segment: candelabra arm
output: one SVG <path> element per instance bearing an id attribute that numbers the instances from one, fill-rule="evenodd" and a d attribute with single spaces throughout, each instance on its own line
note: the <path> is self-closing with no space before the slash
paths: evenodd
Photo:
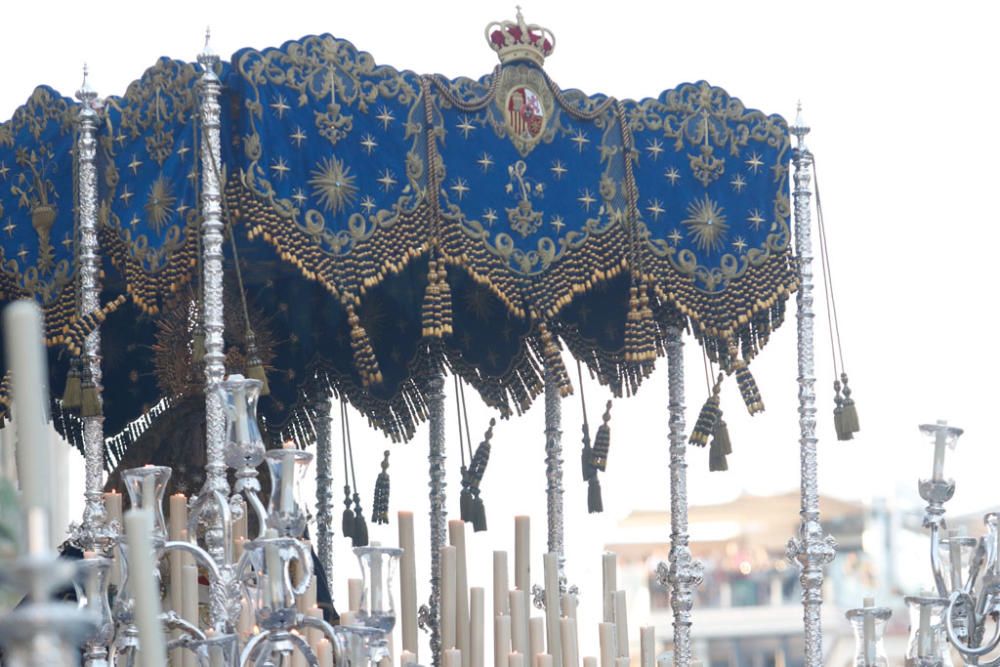
<path id="1" fill-rule="evenodd" d="M 244 488 L 243 493 L 251 505 L 258 520 L 258 538 L 264 537 L 266 530 L 268 514 L 256 490 L 248 488 Z"/>
<path id="2" fill-rule="evenodd" d="M 1000 644 L 1000 624 L 994 624 L 994 631 L 990 641 L 978 647 L 972 647 L 964 643 L 955 629 L 953 618 L 956 614 L 958 607 L 967 605 L 970 610 L 974 608 L 975 602 L 969 593 L 962 591 L 954 591 L 949 598 L 949 604 L 944 614 L 945 628 L 948 640 L 955 649 L 966 659 L 974 659 L 988 654 L 995 650 Z M 983 667 L 995 667 L 1000 664 L 1000 657 L 986 663 L 976 663 Z M 974 636 L 974 626 L 970 625 L 969 636 Z"/>
<path id="3" fill-rule="evenodd" d="M 312 554 L 305 546 L 303 542 L 299 540 L 295 540 L 293 548 L 298 552 L 298 559 L 303 572 L 299 582 L 298 586 L 293 585 L 289 567 L 284 568 L 284 578 L 286 586 L 297 596 L 302 596 L 307 592 L 313 574 L 312 567 Z"/>
<path id="4" fill-rule="evenodd" d="M 221 574 L 219 566 L 207 551 L 197 545 L 190 542 L 182 541 L 170 541 L 165 542 L 162 550 L 164 556 L 173 551 L 184 552 L 192 556 L 200 565 L 208 570 L 209 578 L 213 580 L 217 580 L 221 579 Z"/>
<path id="5" fill-rule="evenodd" d="M 270 633 L 264 632 L 258 633 L 252 636 L 245 646 L 239 657 L 239 663 L 240 667 L 251 665 L 250 660 L 262 643 L 270 639 Z"/>
<path id="6" fill-rule="evenodd" d="M 930 555 L 931 565 L 937 591 L 939 596 L 947 599 L 950 595 L 943 571 L 943 565 L 940 554 L 940 530 L 944 523 L 943 519 L 939 522 L 934 522 L 930 527 L 931 532 L 930 539 Z"/>
<path id="7" fill-rule="evenodd" d="M 305 615 L 301 615 L 297 620 L 297 626 L 305 628 L 314 628 L 320 630 L 330 642 L 333 647 L 339 646 L 333 627 L 323 619 Z"/>
<path id="8" fill-rule="evenodd" d="M 222 563 L 232 563 L 232 514 L 227 497 L 221 490 L 214 490 L 207 493 L 203 492 L 195 500 L 188 518 L 188 534 L 193 540 L 197 533 L 197 528 L 203 517 L 218 517 L 213 524 L 208 524 L 207 532 L 214 530 L 219 532 L 222 544 L 217 546 L 214 540 L 206 539 L 211 554 L 215 557 L 214 546 L 220 548 L 221 560 L 217 559 Z"/>
<path id="9" fill-rule="evenodd" d="M 197 625 L 190 622 L 179 616 L 173 609 L 161 615 L 161 621 L 168 629 L 180 631 L 183 635 L 171 641 L 168 649 L 181 645 L 192 640 L 204 640 L 206 637 L 205 633 L 199 629 Z"/>

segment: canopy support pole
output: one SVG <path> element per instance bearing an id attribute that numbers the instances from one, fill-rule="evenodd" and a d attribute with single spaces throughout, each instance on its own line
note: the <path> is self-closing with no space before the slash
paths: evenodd
<path id="1" fill-rule="evenodd" d="M 332 403 L 328 388 L 322 386 L 315 391 L 314 406 L 316 417 L 316 476 L 317 548 L 318 558 L 326 578 L 328 588 L 333 589 L 333 533 L 331 529 L 333 518 L 331 426 Z"/>
<path id="2" fill-rule="evenodd" d="M 797 311 L 797 347 L 801 475 L 800 490 L 801 501 L 800 512 L 801 522 L 797 536 L 789 540 L 786 556 L 799 565 L 805 636 L 805 667 L 821 667 L 823 663 L 821 619 L 823 567 L 834 559 L 836 544 L 832 536 L 824 536 L 820 518 L 817 473 L 817 454 L 814 361 L 813 260 L 811 237 L 810 169 L 814 159 L 804 140 L 810 129 L 803 122 L 800 108 L 795 123 L 790 129 L 798 142 L 792 157 L 794 168 L 794 216 L 796 253 L 798 261 L 799 287 L 796 295 Z"/>
<path id="3" fill-rule="evenodd" d="M 221 83 L 215 71 L 220 59 L 210 49 L 206 33 L 206 46 L 197 59 L 203 70 L 199 84 L 200 98 L 201 145 L 200 145 L 202 189 L 201 193 L 203 266 L 203 311 L 205 336 L 206 464 L 205 482 L 193 508 L 205 525 L 205 543 L 208 551 L 219 565 L 225 565 L 224 534 L 221 509 L 214 507 L 214 491 L 228 498 L 230 491 L 224 457 L 225 421 L 222 397 L 217 390 L 225 375 L 223 296 L 223 225 L 221 213 L 221 191 L 220 174 L 215 165 L 221 165 L 219 99 Z"/>
<path id="4" fill-rule="evenodd" d="M 703 581 L 702 564 L 693 559 L 689 545 L 688 518 L 687 477 L 684 390 L 684 363 L 682 331 L 675 326 L 667 330 L 666 350 L 668 366 L 668 406 L 670 489 L 671 524 L 669 566 L 660 563 L 658 570 L 659 584 L 670 588 L 673 622 L 674 666 L 679 667 L 689 667 L 692 661 L 691 632 L 694 591 Z"/>
<path id="5" fill-rule="evenodd" d="M 565 592 L 567 580 L 565 574 L 563 480 L 563 465 L 561 435 L 561 396 L 555 372 L 546 367 L 544 374 L 545 434 L 546 489 L 547 511 L 547 544 L 548 552 L 557 555 L 559 582 L 561 593 Z"/>
<path id="6" fill-rule="evenodd" d="M 427 398 L 429 414 L 429 479 L 431 562 L 431 594 L 429 602 L 428 612 L 425 616 L 425 624 L 430 632 L 430 644 L 433 667 L 440 667 L 442 663 L 443 649 L 441 641 L 440 615 L 441 611 L 441 548 L 447 545 L 447 524 L 445 466 L 445 431 L 444 380 L 443 371 L 437 370 L 429 380 Z"/>

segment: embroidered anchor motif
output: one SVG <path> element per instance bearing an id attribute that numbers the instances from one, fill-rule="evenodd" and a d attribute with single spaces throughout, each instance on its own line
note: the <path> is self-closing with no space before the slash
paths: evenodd
<path id="1" fill-rule="evenodd" d="M 509 223 L 511 228 L 519 233 L 522 237 L 526 237 L 535 232 L 543 222 L 543 212 L 534 211 L 531 199 L 532 193 L 541 198 L 544 193 L 544 187 L 542 183 L 536 182 L 533 187 L 529 180 L 525 179 L 526 165 L 524 161 L 519 160 L 513 165 L 508 167 L 509 181 L 506 186 L 506 193 L 514 193 L 515 185 L 520 191 L 520 200 L 514 208 L 506 208 Z"/>

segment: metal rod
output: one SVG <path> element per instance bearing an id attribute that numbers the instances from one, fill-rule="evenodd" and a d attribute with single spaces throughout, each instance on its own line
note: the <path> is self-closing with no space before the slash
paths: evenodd
<path id="1" fill-rule="evenodd" d="M 811 209 L 810 190 L 812 155 L 804 141 L 810 129 L 802 120 L 800 105 L 796 121 L 790 129 L 798 142 L 792 157 L 794 168 L 794 209 L 795 243 L 800 283 L 796 297 L 797 307 L 797 345 L 801 481 L 800 494 L 801 498 L 799 535 L 789 541 L 786 555 L 799 564 L 805 636 L 805 667 L 820 667 L 823 663 L 821 618 L 823 569 L 835 556 L 836 543 L 831 536 L 824 536 L 820 520 L 817 472 L 817 453 L 814 362 L 813 261 L 811 237 Z"/>
<path id="2" fill-rule="evenodd" d="M 430 643 L 433 667 L 438 667 L 442 664 L 443 648 L 441 644 L 440 612 L 441 608 L 441 569 L 440 550 L 447 542 L 447 527 L 445 462 L 444 376 L 439 372 L 428 380 L 429 438 L 429 480 L 431 555 L 431 592 L 427 622 L 430 630 Z"/>
<path id="3" fill-rule="evenodd" d="M 331 426 L 332 402 L 327 387 L 318 388 L 315 396 L 316 428 L 316 476 L 317 548 L 318 556 L 329 590 L 333 589 L 333 533 L 331 529 L 333 518 Z"/>
<path id="4" fill-rule="evenodd" d="M 563 472 L 561 417 L 561 396 L 555 373 L 546 368 L 544 384 L 545 418 L 545 447 L 546 481 L 548 552 L 557 554 L 560 588 L 565 589 L 566 582 L 565 571 L 564 531 Z"/>
<path id="5" fill-rule="evenodd" d="M 691 633 L 694 590 L 701 584 L 703 577 L 701 563 L 693 559 L 689 546 L 688 521 L 687 480 L 684 365 L 682 332 L 679 328 L 673 327 L 667 330 L 666 348 L 668 367 L 668 405 L 671 528 L 671 546 L 665 579 L 671 590 L 671 604 L 674 618 L 673 625 L 674 663 L 677 667 L 689 667 L 692 660 Z"/>
<path id="6" fill-rule="evenodd" d="M 225 421 L 221 397 L 216 390 L 225 375 L 224 359 L 223 280 L 223 225 L 221 213 L 221 185 L 218 172 L 213 165 L 221 165 L 220 134 L 220 108 L 219 99 L 221 83 L 215 71 L 220 59 L 209 48 L 209 34 L 206 32 L 206 45 L 198 60 L 203 69 L 200 82 L 201 159 L 202 189 L 201 196 L 202 216 L 203 276 L 205 348 L 206 447 L 207 451 L 206 478 L 199 499 L 211 503 L 207 496 L 217 491 L 228 498 L 229 488 L 224 457 Z M 224 562 L 223 532 L 219 513 L 209 510 L 203 513 L 206 523 L 205 541 L 209 551 L 218 564 Z"/>

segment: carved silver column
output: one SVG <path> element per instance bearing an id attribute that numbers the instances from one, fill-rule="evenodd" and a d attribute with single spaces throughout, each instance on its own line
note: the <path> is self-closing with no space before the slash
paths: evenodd
<path id="1" fill-rule="evenodd" d="M 217 167 L 221 167 L 219 98 L 221 83 L 215 71 L 220 59 L 210 50 L 208 33 L 206 33 L 206 45 L 198 60 L 203 69 L 200 82 L 201 161 L 202 187 L 201 196 L 202 222 L 203 275 L 205 350 L 206 445 L 207 453 L 206 478 L 195 507 L 204 521 L 206 547 L 218 564 L 224 563 L 222 518 L 219 509 L 210 506 L 214 503 L 213 492 L 217 492 L 228 498 L 230 492 L 224 458 L 225 422 L 221 394 L 215 390 L 224 378 L 223 261 L 223 223 L 221 215 L 221 184 Z"/>
<path id="2" fill-rule="evenodd" d="M 544 392 L 545 410 L 545 445 L 547 514 L 548 552 L 557 554 L 560 588 L 564 589 L 566 584 L 565 572 L 563 494 L 563 466 L 561 436 L 561 396 L 555 374 L 546 369 L 545 374 Z"/>
<path id="3" fill-rule="evenodd" d="M 326 578 L 329 589 L 333 589 L 333 539 L 332 524 L 333 518 L 331 425 L 332 402 L 328 390 L 324 387 L 317 390 L 314 405 L 316 413 L 316 496 L 317 528 L 316 543 L 318 558 Z"/>
<path id="4" fill-rule="evenodd" d="M 814 362 L 813 259 L 811 240 L 810 188 L 812 156 L 805 143 L 805 135 L 811 130 L 803 121 L 800 107 L 795 123 L 790 129 L 798 144 L 793 152 L 795 246 L 798 263 L 800 285 L 796 296 L 797 308 L 797 346 L 799 401 L 801 488 L 800 526 L 798 536 L 789 541 L 786 552 L 789 559 L 799 563 L 805 637 L 805 663 L 807 667 L 820 667 L 823 663 L 821 619 L 823 568 L 835 556 L 836 542 L 831 536 L 824 536 L 820 521 L 817 474 L 817 453 Z"/>
<path id="5" fill-rule="evenodd" d="M 658 568 L 660 583 L 671 589 L 671 603 L 674 619 L 673 624 L 674 664 L 678 667 L 688 667 L 692 662 L 691 639 L 692 613 L 695 589 L 703 582 L 702 564 L 693 559 L 689 546 L 688 522 L 686 450 L 687 446 L 684 397 L 684 364 L 682 331 L 678 328 L 670 328 L 667 332 L 666 348 L 668 368 L 668 405 L 671 528 L 671 546 L 668 565 L 661 563 Z"/>
<path id="6" fill-rule="evenodd" d="M 99 103 L 97 93 L 90 87 L 85 66 L 83 83 L 76 96 L 81 103 L 77 117 L 78 132 L 76 140 L 79 240 L 79 311 L 76 315 L 81 317 L 100 308 L 100 268 L 97 229 L 98 219 L 96 153 L 96 133 Z M 83 549 L 107 554 L 118 527 L 106 525 L 107 516 L 103 498 L 104 470 L 104 453 L 103 410 L 96 415 L 82 417 L 86 475 L 85 486 L 85 507 L 81 524 L 74 528 L 73 540 Z M 102 404 L 101 340 L 98 326 L 84 340 L 83 372 L 92 382 L 97 395 L 98 405 Z"/>
<path id="7" fill-rule="evenodd" d="M 430 631 L 430 643 L 433 667 L 441 667 L 443 654 L 442 650 L 440 628 L 440 616 L 441 572 L 440 549 L 447 544 L 447 526 L 445 466 L 445 445 L 444 376 L 440 372 L 428 381 L 429 439 L 429 460 L 431 568 L 431 593 L 426 623 Z"/>

